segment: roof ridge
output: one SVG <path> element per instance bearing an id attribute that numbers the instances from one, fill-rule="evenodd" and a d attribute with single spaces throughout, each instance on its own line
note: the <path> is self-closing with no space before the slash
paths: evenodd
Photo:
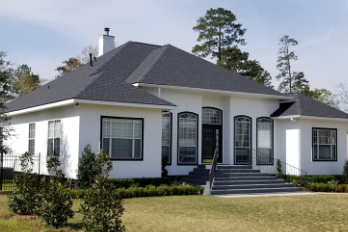
<path id="1" fill-rule="evenodd" d="M 119 47 L 117 47 L 121 50 L 119 50 L 114 54 L 107 59 L 104 63 L 93 72 L 89 75 L 91 76 L 99 73 L 100 71 L 101 70 L 118 54 L 126 47 L 131 43 L 133 42 L 131 41 L 129 41 L 127 42 Z M 115 49 L 117 49 L 116 47 Z"/>
<path id="2" fill-rule="evenodd" d="M 159 47 L 163 47 L 165 45 L 160 45 L 148 43 L 135 41 L 129 41 L 134 43 L 146 45 Z"/>
<path id="3" fill-rule="evenodd" d="M 163 47 L 157 48 L 160 49 L 162 48 L 164 50 L 160 51 L 160 52 L 154 60 L 143 73 L 138 80 L 138 82 L 140 82 L 145 79 L 146 76 L 151 70 L 158 62 L 163 56 L 164 54 L 168 49 L 170 45 L 169 44 L 165 45 L 161 46 Z M 143 61 L 144 62 L 149 55 L 157 49 L 153 50 L 150 54 L 149 52 L 149 54 Z M 137 68 L 142 64 L 140 63 L 138 67 Z M 136 69 L 133 71 L 134 72 Z"/>

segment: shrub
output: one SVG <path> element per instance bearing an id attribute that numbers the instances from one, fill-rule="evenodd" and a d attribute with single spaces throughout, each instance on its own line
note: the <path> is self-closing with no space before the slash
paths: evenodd
<path id="1" fill-rule="evenodd" d="M 39 176 L 32 173 L 34 164 L 33 159 L 31 153 L 26 152 L 20 156 L 20 164 L 22 173 L 16 175 L 15 180 L 15 189 L 9 197 L 9 207 L 11 211 L 18 213 L 18 212 L 25 215 L 30 215 L 38 212 L 40 205 L 41 201 L 39 193 L 40 193 L 40 187 Z"/>
<path id="2" fill-rule="evenodd" d="M 74 213 L 71 208 L 73 204 L 71 198 L 70 193 L 62 183 L 62 171 L 58 169 L 60 165 L 59 158 L 52 156 L 47 160 L 47 168 L 51 175 L 50 180 L 45 189 L 43 197 L 43 205 L 41 213 L 43 218 L 46 223 L 55 227 L 56 229 L 65 225 L 68 219 L 73 217 Z"/>
<path id="3" fill-rule="evenodd" d="M 288 176 L 284 176 L 284 178 L 288 183 L 292 183 L 297 186 L 307 187 L 308 183 L 326 183 L 334 181 L 338 183 L 340 178 L 339 176 L 326 175 L 320 176 L 300 176 L 286 175 Z"/>
<path id="4" fill-rule="evenodd" d="M 133 186 L 145 187 L 149 185 L 159 186 L 164 184 L 167 185 L 177 185 L 181 184 L 182 180 L 182 177 L 164 177 L 160 178 L 148 178 L 130 179 L 132 178 L 126 179 L 109 179 L 108 181 L 116 187 L 114 188 L 129 188 Z"/>
<path id="5" fill-rule="evenodd" d="M 86 231 L 98 231 L 102 232 L 107 231 L 124 231 L 125 229 L 122 224 L 121 217 L 124 210 L 121 199 L 118 194 L 115 190 L 114 186 L 107 180 L 109 173 L 112 169 L 112 163 L 109 156 L 101 150 L 96 159 L 96 163 L 94 167 L 97 173 L 94 184 L 91 189 L 87 190 L 84 198 L 84 202 L 81 206 L 81 210 L 80 211 L 83 215 L 83 224 Z"/>
<path id="6" fill-rule="evenodd" d="M 308 190 L 316 192 L 348 192 L 347 185 L 345 184 L 338 185 L 336 184 L 315 183 L 308 183 L 307 187 L 308 189 Z"/>
<path id="7" fill-rule="evenodd" d="M 162 167 L 161 165 L 162 172 L 161 176 L 163 177 L 167 177 L 168 175 L 168 170 L 166 168 L 168 161 L 168 157 L 163 157 L 162 160 Z"/>
<path id="8" fill-rule="evenodd" d="M 282 166 L 282 165 L 280 160 L 277 160 L 276 166 L 277 172 L 276 177 L 278 178 L 282 178 L 283 177 Z"/>
<path id="9" fill-rule="evenodd" d="M 342 178 L 342 182 L 346 184 L 348 184 L 348 160 L 346 160 L 343 168 Z"/>
<path id="10" fill-rule="evenodd" d="M 143 197 L 160 196 L 164 196 L 185 195 L 203 195 L 204 188 L 200 186 L 180 185 L 182 186 L 169 186 L 163 185 L 156 187 L 151 185 L 144 188 L 135 186 L 128 188 L 129 189 L 123 188 L 119 188 L 114 190 L 123 198 Z M 77 190 L 72 189 L 67 191 L 71 192 L 70 193 L 72 198 L 77 199 L 81 199 L 85 196 L 88 191 L 83 189 Z"/>
<path id="11" fill-rule="evenodd" d="M 78 171 L 77 178 L 77 182 L 78 188 L 82 189 L 86 189 L 91 187 L 94 181 L 96 174 L 96 172 L 94 168 L 95 160 L 95 154 L 92 152 L 91 147 L 88 143 L 84 149 L 81 157 L 79 160 Z"/>

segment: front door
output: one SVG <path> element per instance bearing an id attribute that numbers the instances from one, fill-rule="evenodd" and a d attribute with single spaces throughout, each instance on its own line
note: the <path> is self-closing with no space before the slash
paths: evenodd
<path id="1" fill-rule="evenodd" d="M 222 127 L 219 125 L 203 125 L 202 138 L 202 163 L 211 163 L 214 155 L 215 149 L 217 149 L 218 158 L 218 162 L 222 163 L 222 152 L 221 154 L 222 148 Z"/>

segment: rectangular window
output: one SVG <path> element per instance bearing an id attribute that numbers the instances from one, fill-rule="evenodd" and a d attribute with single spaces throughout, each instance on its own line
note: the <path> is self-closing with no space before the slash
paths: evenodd
<path id="1" fill-rule="evenodd" d="M 102 148 L 112 159 L 117 160 L 141 160 L 143 156 L 143 119 L 134 119 L 112 118 L 102 118 Z"/>
<path id="2" fill-rule="evenodd" d="M 60 156 L 60 152 L 61 136 L 61 122 L 60 120 L 56 120 L 54 121 L 49 121 L 48 124 L 48 136 L 47 155 L 50 156 Z"/>
<path id="3" fill-rule="evenodd" d="M 31 123 L 30 125 L 29 123 L 29 137 L 28 148 L 28 152 L 33 155 L 35 155 L 35 123 Z"/>
<path id="4" fill-rule="evenodd" d="M 312 134 L 313 140 L 312 153 L 313 157 L 313 161 L 337 161 L 337 129 L 314 128 L 313 128 Z"/>
<path id="5" fill-rule="evenodd" d="M 172 164 L 171 163 L 171 150 L 172 146 L 171 145 L 172 127 L 172 114 L 168 113 L 166 114 L 162 114 L 162 159 L 164 159 L 166 160 L 168 165 Z"/>

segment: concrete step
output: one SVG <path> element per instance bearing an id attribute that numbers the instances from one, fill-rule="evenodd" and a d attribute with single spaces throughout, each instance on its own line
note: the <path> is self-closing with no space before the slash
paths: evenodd
<path id="1" fill-rule="evenodd" d="M 210 169 L 199 168 L 195 168 L 194 167 L 193 172 L 202 173 L 209 173 L 210 171 Z"/>
<path id="2" fill-rule="evenodd" d="M 302 188 L 296 187 L 285 187 L 281 188 L 264 188 L 246 189 L 239 189 L 221 190 L 213 190 L 211 191 L 211 195 L 220 195 L 239 194 L 246 194 L 265 193 L 282 193 L 297 192 L 301 192 L 302 190 Z"/>
<path id="3" fill-rule="evenodd" d="M 268 179 L 262 180 L 264 179 L 259 179 L 257 180 L 234 180 L 218 181 L 214 180 L 214 184 L 215 186 L 222 185 L 240 185 L 247 184 L 245 185 L 256 184 L 278 184 L 285 183 L 285 181 L 284 180 L 276 179 Z"/>
<path id="4" fill-rule="evenodd" d="M 229 177 L 242 176 L 271 176 L 267 173 L 258 173 L 250 172 L 246 173 L 238 172 L 234 173 L 224 172 L 216 172 L 215 175 L 215 177 L 227 177 L 231 176 Z"/>
<path id="5" fill-rule="evenodd" d="M 214 172 L 217 173 L 261 173 L 260 170 L 256 169 L 218 169 Z"/>
<path id="6" fill-rule="evenodd" d="M 214 190 L 223 190 L 240 189 L 248 189 L 263 188 L 261 189 L 268 188 L 280 188 L 295 187 L 291 184 L 283 183 L 275 184 L 252 184 L 234 185 L 213 185 L 212 188 Z"/>
<path id="7" fill-rule="evenodd" d="M 258 175 L 250 176 L 241 176 L 237 175 L 239 176 L 215 176 L 214 180 L 217 181 L 224 181 L 241 180 L 273 180 L 278 179 L 274 176 L 270 176 L 268 175 L 262 176 Z"/>
<path id="8" fill-rule="evenodd" d="M 252 166 L 250 165 L 217 165 L 217 170 L 224 169 L 252 169 Z"/>

